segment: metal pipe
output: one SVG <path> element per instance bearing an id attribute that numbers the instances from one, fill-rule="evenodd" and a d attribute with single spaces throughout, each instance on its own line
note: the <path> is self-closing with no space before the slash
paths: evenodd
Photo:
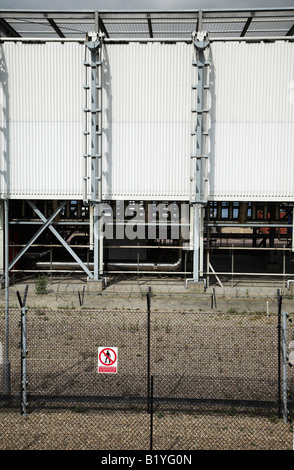
<path id="1" fill-rule="evenodd" d="M 94 247 L 94 280 L 98 280 L 99 278 L 99 254 L 100 236 L 99 231 L 100 233 L 99 226 L 99 208 L 98 204 L 95 204 L 93 210 L 93 218 L 94 216 L 93 223 L 93 227 Z"/>
<path id="2" fill-rule="evenodd" d="M 138 264 L 137 262 L 132 263 L 124 262 L 110 262 L 106 264 L 106 269 L 111 271 L 115 271 L 116 269 L 135 270 L 139 268 L 140 271 L 144 271 L 148 270 L 153 271 L 163 271 L 167 270 L 176 271 L 180 268 L 182 260 L 181 251 L 180 256 L 178 260 L 174 263 L 160 263 L 142 262 Z M 41 261 L 36 263 L 36 266 L 41 269 L 48 268 L 52 266 L 53 270 L 66 269 L 74 268 L 78 267 L 78 263 L 74 262 L 45 262 Z M 93 269 L 95 263 L 91 262 L 88 265 L 89 269 Z"/>
<path id="3" fill-rule="evenodd" d="M 275 247 L 277 248 L 259 247 L 254 247 L 234 246 L 226 246 L 228 247 L 220 246 L 215 246 L 211 247 L 206 247 L 207 251 L 222 250 L 235 250 L 240 251 L 244 250 L 251 251 L 292 251 L 291 248 Z"/>
<path id="4" fill-rule="evenodd" d="M 282 273 L 271 273 L 257 272 L 253 273 L 243 272 L 236 272 L 235 271 L 234 276 L 241 276 L 239 275 L 246 276 L 261 276 L 280 277 L 285 275 Z M 232 273 L 228 271 L 226 272 L 217 272 L 213 273 L 209 271 L 208 271 L 203 274 L 212 275 L 210 274 L 216 275 L 214 274 L 223 275 L 231 275 Z"/>
<path id="5" fill-rule="evenodd" d="M 111 270 L 116 270 L 117 268 L 122 269 L 130 270 L 134 270 L 139 268 L 140 271 L 144 271 L 148 270 L 153 271 L 166 271 L 164 270 L 176 271 L 180 268 L 182 261 L 181 251 L 180 256 L 178 260 L 174 263 L 152 263 L 148 262 L 142 263 L 135 263 L 115 262 L 111 262 L 106 264 L 106 269 Z"/>
<path id="6" fill-rule="evenodd" d="M 204 225 L 208 227 L 249 227 L 247 228 L 257 227 L 268 228 L 266 227 L 273 228 L 292 228 L 292 225 L 288 223 L 288 224 L 279 223 L 275 224 L 269 223 L 265 223 L 259 222 L 261 223 L 254 222 L 250 223 L 249 221 L 246 223 L 228 223 L 224 222 L 224 223 L 215 222 L 205 223 Z"/>
<path id="7" fill-rule="evenodd" d="M 193 223 L 194 221 L 193 228 L 193 282 L 198 282 L 199 280 L 199 259 L 200 237 L 200 216 L 201 206 L 200 208 L 198 204 L 196 204 L 192 207 L 194 207 L 193 216 Z"/>
<path id="8" fill-rule="evenodd" d="M 135 263 L 119 262 L 110 262 L 106 264 L 106 268 L 112 271 L 119 269 L 131 270 L 135 270 L 139 267 L 140 271 L 144 271 L 148 270 L 153 271 L 166 271 L 164 270 L 176 271 L 180 268 L 182 261 L 182 253 L 180 250 L 180 255 L 177 261 L 173 263 L 160 263 L 148 262 L 142 263 L 133 262 Z M 70 269 L 70 268 L 75 269 L 79 264 L 75 262 L 45 262 L 41 261 L 36 263 L 36 266 L 41 269 L 48 268 L 51 266 L 55 270 L 60 270 L 65 268 Z M 89 269 L 93 269 L 95 263 L 91 262 L 88 265 Z"/>

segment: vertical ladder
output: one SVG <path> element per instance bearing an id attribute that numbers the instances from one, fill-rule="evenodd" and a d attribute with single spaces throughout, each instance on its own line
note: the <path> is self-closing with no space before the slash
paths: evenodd
<path id="1" fill-rule="evenodd" d="M 195 152 L 191 154 L 191 172 L 190 179 L 191 183 L 190 194 L 190 204 L 193 204 L 191 216 L 192 220 L 193 246 L 193 282 L 198 283 L 203 273 L 203 232 L 204 206 L 207 202 L 207 184 L 208 180 L 207 175 L 207 162 L 208 156 L 206 152 L 207 148 L 207 143 L 208 129 L 205 128 L 205 120 L 204 115 L 210 111 L 205 107 L 207 103 L 207 95 L 204 91 L 209 89 L 209 75 L 207 66 L 211 64 L 205 59 L 205 50 L 209 45 L 209 40 L 205 32 L 200 31 L 193 34 L 193 42 L 195 58 L 192 62 L 192 66 L 197 68 L 198 79 L 196 84 L 192 85 L 192 93 L 194 90 L 196 95 L 194 99 L 196 106 L 192 107 L 193 125 L 192 136 Z"/>
<path id="2" fill-rule="evenodd" d="M 90 51 L 90 61 L 85 60 L 84 64 L 86 68 L 86 81 L 84 86 L 85 92 L 85 128 L 84 132 L 85 138 L 85 170 L 84 201 L 95 203 L 102 201 L 102 46 L 102 42 L 97 33 L 88 33 L 88 40 L 86 45 Z M 91 72 L 90 79 L 90 84 L 88 84 L 88 67 Z M 88 157 L 91 162 L 89 176 L 88 161 Z M 88 181 L 90 181 L 90 191 L 88 189 Z M 91 119 L 90 124 L 88 117 L 90 113 Z M 90 99 L 87 93 L 90 91 Z M 90 144 L 88 139 L 90 135 Z M 88 198 L 89 192 L 91 197 Z M 90 105 L 87 104 L 90 100 Z"/>
<path id="3" fill-rule="evenodd" d="M 96 32 L 92 32 L 87 35 L 86 47 L 90 50 L 90 61 L 85 60 L 84 64 L 86 68 L 86 82 L 84 87 L 86 92 L 86 105 L 84 109 L 85 115 L 85 129 L 84 133 L 85 137 L 85 172 L 84 201 L 90 202 L 90 210 L 93 214 L 94 261 L 94 272 L 93 281 L 99 281 L 99 270 L 102 271 L 103 262 L 102 249 L 102 240 L 100 227 L 102 222 L 100 216 L 100 212 L 102 200 L 102 46 L 102 40 L 103 36 Z M 88 84 L 88 71 L 90 67 L 90 84 Z M 89 98 L 88 93 L 90 90 L 90 106 L 87 105 Z M 96 30 L 98 30 L 98 17 L 96 23 Z M 90 180 L 90 192 L 87 184 Z M 90 159 L 90 172 L 89 170 L 88 159 Z M 90 113 L 91 118 L 90 123 L 88 117 Z M 90 136 L 90 143 L 87 137 Z"/>
<path id="4" fill-rule="evenodd" d="M 211 63 L 206 60 L 204 51 L 209 45 L 209 40 L 208 40 L 205 32 L 198 32 L 193 39 L 193 43 L 196 56 L 196 60 L 192 61 L 192 65 L 197 67 L 197 71 L 198 77 L 197 84 L 192 85 L 192 90 L 196 90 L 196 107 L 192 107 L 192 114 L 197 117 L 193 121 L 193 127 L 192 134 L 196 139 L 196 143 L 194 144 L 195 152 L 191 154 L 191 159 L 195 161 L 195 163 L 192 167 L 191 181 L 193 185 L 191 189 L 190 196 L 191 202 L 198 203 L 207 203 L 207 163 L 208 155 L 205 153 L 207 149 L 207 143 L 205 139 L 209 136 L 208 131 L 205 127 L 205 114 L 210 112 L 206 106 L 207 104 L 207 95 L 204 91 L 209 90 L 209 74 L 207 69 Z"/>

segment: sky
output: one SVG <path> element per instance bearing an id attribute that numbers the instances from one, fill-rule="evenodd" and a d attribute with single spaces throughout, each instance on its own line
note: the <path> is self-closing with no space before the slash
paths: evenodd
<path id="1" fill-rule="evenodd" d="M 0 0 L 0 9 L 41 10 L 99 10 L 103 11 L 116 10 L 196 10 L 200 9 L 255 8 L 267 8 L 294 7 L 294 0 L 200 0 L 49 0 Z"/>

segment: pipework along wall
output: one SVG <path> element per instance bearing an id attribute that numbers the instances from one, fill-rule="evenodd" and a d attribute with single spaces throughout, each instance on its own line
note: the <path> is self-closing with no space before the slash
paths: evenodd
<path id="1" fill-rule="evenodd" d="M 102 55 L 103 93 L 102 97 L 103 123 L 102 133 L 103 179 L 103 199 L 156 200 L 188 200 L 190 196 L 190 155 L 196 152 L 191 136 L 192 126 L 192 85 L 197 84 L 197 69 L 192 67 L 193 43 L 178 42 L 172 43 L 139 43 L 104 44 Z M 212 42 L 206 53 L 210 63 L 210 89 L 206 91 L 210 110 L 207 123 L 208 137 L 208 199 L 213 200 L 294 200 L 294 157 L 294 106 L 292 97 L 294 82 L 294 44 L 286 41 L 249 43 L 236 41 L 220 42 Z M 30 43 L 4 40 L 0 45 L 0 106 L 0 146 L 0 197 L 19 199 L 82 199 L 84 183 L 85 123 L 84 109 L 85 105 L 85 69 L 83 61 L 90 56 L 84 44 L 77 42 L 58 42 Z"/>

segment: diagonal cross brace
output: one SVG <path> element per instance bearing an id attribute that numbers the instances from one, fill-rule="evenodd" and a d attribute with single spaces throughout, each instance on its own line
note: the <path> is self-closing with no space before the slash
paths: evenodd
<path id="1" fill-rule="evenodd" d="M 49 226 L 56 216 L 62 209 L 65 206 L 66 202 L 63 202 L 50 217 L 46 220 L 46 218 L 43 219 L 45 223 L 44 224 L 36 233 L 27 244 L 18 254 L 14 259 L 9 265 L 8 269 L 10 270 L 29 248 L 41 234 L 45 229 Z"/>
<path id="2" fill-rule="evenodd" d="M 46 223 L 48 222 L 45 217 L 41 212 L 31 201 L 27 201 L 32 208 L 40 218 L 48 227 L 51 231 L 61 243 L 67 250 L 75 260 L 91 279 L 93 278 L 93 275 L 83 262 L 77 255 L 69 246 L 66 242 L 52 225 Z M 52 219 L 52 217 L 49 218 Z"/>

